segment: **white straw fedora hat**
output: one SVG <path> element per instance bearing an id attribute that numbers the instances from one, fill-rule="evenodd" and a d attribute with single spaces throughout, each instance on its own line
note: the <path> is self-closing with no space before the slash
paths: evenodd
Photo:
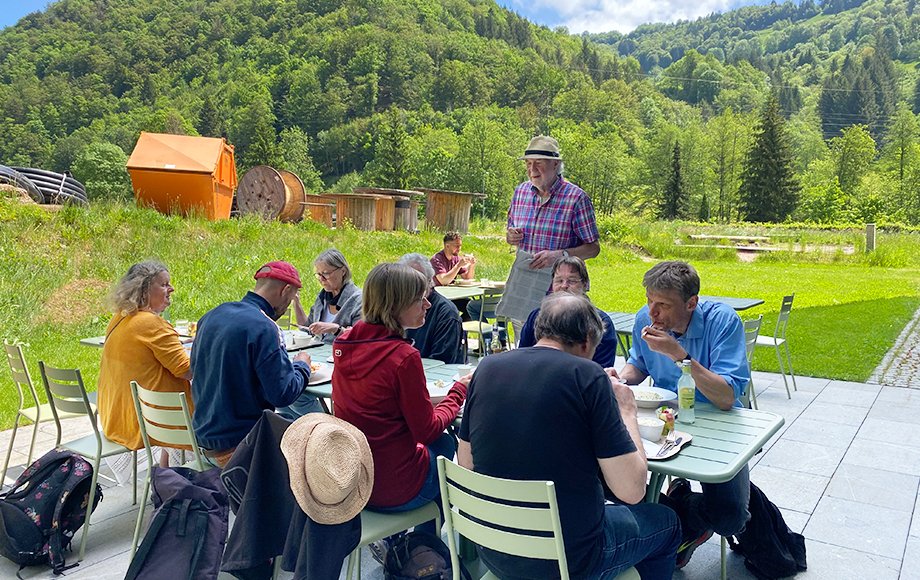
<path id="1" fill-rule="evenodd" d="M 318 523 L 330 525 L 346 522 L 358 514 L 367 504 L 373 487 L 374 467 L 371 452 L 365 436 L 360 430 L 343 420 L 324 413 L 310 413 L 296 420 L 285 432 L 281 441 L 281 450 L 288 464 L 291 490 L 298 504 L 309 517 Z"/>
<path id="2" fill-rule="evenodd" d="M 523 156 L 519 158 L 520 160 L 533 159 L 540 159 L 561 160 L 561 156 L 558 141 L 550 136 L 539 135 L 531 139 Z"/>

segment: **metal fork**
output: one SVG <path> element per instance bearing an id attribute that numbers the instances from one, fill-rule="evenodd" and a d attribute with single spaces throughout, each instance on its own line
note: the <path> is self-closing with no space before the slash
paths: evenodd
<path id="1" fill-rule="evenodd" d="M 660 457 L 668 452 L 675 444 L 677 437 L 676 430 L 672 429 L 667 436 L 664 444 L 659 450 L 656 455 L 656 457 Z"/>

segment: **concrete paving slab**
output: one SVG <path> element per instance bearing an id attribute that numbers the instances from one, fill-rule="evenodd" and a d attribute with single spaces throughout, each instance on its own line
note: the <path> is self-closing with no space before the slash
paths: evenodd
<path id="1" fill-rule="evenodd" d="M 816 540 L 830 544 L 896 560 L 902 559 L 910 525 L 910 513 L 842 499 L 824 496 L 821 500 L 805 528 L 804 533 L 806 539 Z"/>
<path id="2" fill-rule="evenodd" d="M 830 477 L 761 465 L 756 465 L 751 472 L 751 479 L 767 496 L 777 507 L 793 510 L 810 514 L 816 507 L 830 481 Z"/>
<path id="3" fill-rule="evenodd" d="M 874 580 L 896 580 L 899 576 L 901 560 L 897 558 L 889 558 L 806 538 L 806 544 L 808 564 L 808 570 L 795 576 L 796 580 L 866 580 L 870 578 Z"/>
<path id="4" fill-rule="evenodd" d="M 787 429 L 784 434 L 784 439 L 805 442 L 818 443 L 832 447 L 847 447 L 860 429 L 858 425 L 834 424 L 832 433 L 829 433 L 829 422 L 825 420 L 818 420 L 802 417 L 798 417 Z"/>
<path id="5" fill-rule="evenodd" d="M 920 578 L 920 539 L 911 536 L 908 540 L 903 559 L 900 574 L 900 580 L 912 580 Z"/>
<path id="6" fill-rule="evenodd" d="M 875 441 L 857 437 L 853 441 L 843 460 L 844 463 L 911 475 L 920 475 L 920 449 L 910 446 L 906 446 L 900 443 L 890 443 Z"/>
<path id="7" fill-rule="evenodd" d="M 845 405 L 839 404 L 835 402 L 828 402 L 817 405 L 811 405 L 802 412 L 800 417 L 831 423 L 836 426 L 841 425 L 847 425 L 860 426 L 868 413 L 868 408 Z"/>
<path id="8" fill-rule="evenodd" d="M 825 492 L 825 496 L 838 498 L 912 513 L 915 505 L 920 477 L 885 471 L 874 468 L 842 463 L 831 479 Z"/>
<path id="9" fill-rule="evenodd" d="M 765 457 L 757 464 L 785 469 L 791 471 L 803 472 L 826 477 L 831 477 L 846 452 L 846 448 L 836 448 L 814 443 L 810 443 L 781 439 L 766 452 Z"/>
<path id="10" fill-rule="evenodd" d="M 835 386 L 833 381 L 816 397 L 815 402 L 822 405 L 828 403 L 869 408 L 875 402 L 878 392 L 874 389 L 859 390 L 841 386 Z"/>

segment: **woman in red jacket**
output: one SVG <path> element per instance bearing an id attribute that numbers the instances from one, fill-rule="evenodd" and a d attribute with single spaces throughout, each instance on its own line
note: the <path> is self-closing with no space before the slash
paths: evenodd
<path id="1" fill-rule="evenodd" d="M 429 397 L 420 355 L 405 337 L 406 330 L 423 326 L 429 304 L 427 297 L 430 282 L 418 271 L 403 265 L 385 263 L 377 266 L 369 273 L 363 288 L 363 319 L 334 341 L 333 405 L 336 415 L 360 429 L 367 438 L 374 458 L 375 480 L 368 507 L 380 511 L 408 511 L 433 500 L 440 502 L 436 457 L 441 455 L 452 459 L 457 448 L 454 436 L 444 431 L 456 417 L 465 398 L 470 376 L 455 382 L 442 402 L 433 407 Z"/>

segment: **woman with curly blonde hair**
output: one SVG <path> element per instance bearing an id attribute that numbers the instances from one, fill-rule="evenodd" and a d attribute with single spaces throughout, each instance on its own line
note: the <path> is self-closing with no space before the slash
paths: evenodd
<path id="1" fill-rule="evenodd" d="M 170 303 L 170 296 L 174 290 L 167 267 L 158 261 L 148 260 L 132 266 L 114 288 L 111 297 L 114 314 L 106 330 L 98 383 L 98 413 L 106 438 L 130 449 L 141 449 L 143 445 L 129 383 L 133 380 L 144 388 L 156 391 L 185 392 L 188 402 L 192 404 L 190 384 L 191 374 L 189 356 L 173 326 L 161 316 Z"/>

